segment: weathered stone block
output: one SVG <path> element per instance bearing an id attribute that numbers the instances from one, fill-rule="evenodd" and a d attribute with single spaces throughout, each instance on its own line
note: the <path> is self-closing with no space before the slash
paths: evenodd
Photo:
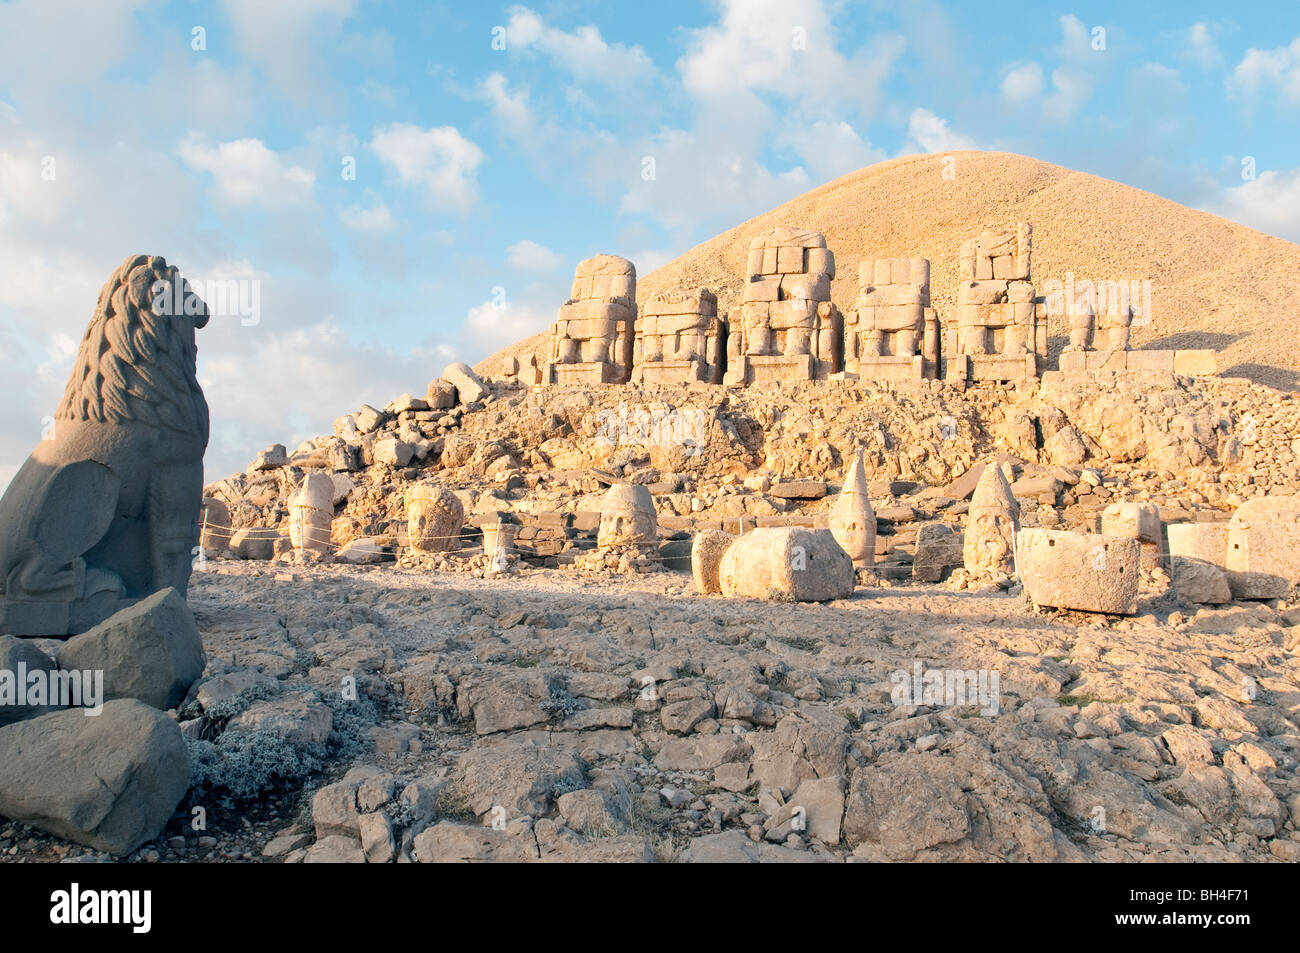
<path id="1" fill-rule="evenodd" d="M 935 523 L 923 527 L 919 534 L 912 569 L 912 577 L 920 582 L 940 583 L 955 569 L 964 565 L 963 535 L 942 524 Z"/>
<path id="2" fill-rule="evenodd" d="M 1153 349 L 1151 350 L 1131 350 L 1126 353 L 1126 367 L 1129 372 L 1156 372 L 1173 373 L 1175 366 L 1175 356 L 1177 352 L 1165 349 Z"/>
<path id="3" fill-rule="evenodd" d="M 1173 367 L 1173 373 L 1181 375 L 1213 375 L 1217 373 L 1217 359 L 1214 351 L 1208 349 L 1174 350 Z"/>
<path id="4" fill-rule="evenodd" d="M 1300 497 L 1261 497 L 1242 503 L 1228 523 L 1225 563 L 1234 596 L 1240 599 L 1262 599 L 1285 598 L 1293 586 L 1300 582 Z"/>
<path id="5" fill-rule="evenodd" d="M 185 599 L 176 590 L 168 588 L 117 613 L 85 633 L 66 642 L 59 651 L 58 661 L 60 669 L 102 671 L 104 675 L 104 694 L 106 699 L 137 699 L 163 711 L 178 706 L 191 686 L 203 672 L 205 657 L 202 639 Z"/>
<path id="6" fill-rule="evenodd" d="M 1074 375 L 1081 375 L 1087 373 L 1087 353 L 1082 351 L 1060 353 L 1058 367 L 1061 372 Z"/>
<path id="7" fill-rule="evenodd" d="M 787 601 L 826 601 L 850 596 L 857 582 L 852 561 L 828 531 L 797 528 L 755 529 L 735 540 L 723 556 L 719 572 L 722 594 L 731 597 L 748 597 Z"/>
<path id="8" fill-rule="evenodd" d="M 455 388 L 460 403 L 466 404 L 481 400 L 488 396 L 490 392 L 470 366 L 464 363 L 458 362 L 447 366 L 442 373 L 441 378 L 449 383 Z"/>
<path id="9" fill-rule="evenodd" d="M 139 701 L 122 699 L 107 702 L 98 716 L 88 717 L 79 708 L 57 712 L 0 728 L 0 814 L 67 839 L 121 856 L 160 834 L 190 785 L 190 758 L 179 726 L 164 713 Z"/>
<path id="10" fill-rule="evenodd" d="M 1101 523 L 1102 535 L 1137 539 L 1147 543 L 1159 543 L 1161 539 L 1161 523 L 1158 509 L 1154 504 L 1133 502 L 1121 502 L 1109 506 L 1102 512 Z"/>
<path id="11" fill-rule="evenodd" d="M 704 595 L 721 593 L 721 586 L 719 576 L 720 565 L 727 548 L 736 537 L 732 534 L 710 529 L 697 533 L 693 539 L 691 551 L 691 570 L 694 583 L 699 594 Z"/>
<path id="12" fill-rule="evenodd" d="M 1024 529 L 1017 535 L 1016 564 L 1026 592 L 1034 603 L 1053 607 L 1114 614 L 1131 615 L 1136 613 L 1140 558 L 1140 548 L 1138 540 L 1040 529 Z"/>
<path id="13" fill-rule="evenodd" d="M 802 247 L 792 247 L 786 246 L 777 248 L 777 272 L 783 274 L 792 274 L 804 272 L 804 252 Z"/>
<path id="14" fill-rule="evenodd" d="M 810 247 L 805 250 L 807 272 L 811 274 L 823 274 L 832 280 L 835 276 L 835 263 L 833 253 L 825 247 Z"/>

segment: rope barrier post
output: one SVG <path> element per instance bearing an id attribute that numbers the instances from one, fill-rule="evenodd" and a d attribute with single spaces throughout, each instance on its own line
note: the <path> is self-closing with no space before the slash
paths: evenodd
<path id="1" fill-rule="evenodd" d="M 208 512 L 208 508 L 205 504 L 203 508 L 203 519 L 201 529 L 198 551 L 198 557 L 197 565 L 201 570 L 205 565 L 206 559 L 204 543 L 207 530 Z"/>

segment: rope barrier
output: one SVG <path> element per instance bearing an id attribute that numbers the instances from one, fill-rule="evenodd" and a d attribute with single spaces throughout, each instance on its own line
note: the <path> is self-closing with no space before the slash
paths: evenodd
<path id="1" fill-rule="evenodd" d="M 515 545 L 513 554 L 524 556 L 533 556 L 539 558 L 550 558 L 560 553 L 547 554 L 530 553 L 531 547 L 527 545 L 527 540 Z M 688 558 L 684 556 L 674 557 L 666 557 L 661 555 L 645 553 L 637 557 L 641 561 L 666 562 L 664 561 Z M 226 531 L 216 528 L 208 528 L 207 534 L 231 540 L 240 530 Z M 341 552 L 348 544 L 336 544 L 331 540 L 321 539 L 317 540 L 334 553 Z M 472 539 L 472 537 L 457 536 L 423 537 L 428 540 L 448 541 Z M 578 548 L 578 554 L 589 553 L 598 553 L 599 548 Z M 498 545 L 496 552 L 512 553 L 506 547 Z M 447 550 L 445 555 L 454 555 L 457 550 Z M 271 527 L 250 527 L 250 529 L 275 529 Z M 479 555 L 487 555 L 486 550 Z M 430 553 L 427 555 L 440 555 L 437 553 Z M 277 538 L 286 538 L 282 536 Z M 294 547 L 298 549 L 303 547 Z"/>
<path id="2" fill-rule="evenodd" d="M 300 514 L 298 535 L 300 542 L 296 549 L 323 547 L 334 554 L 341 552 L 349 543 L 335 544 L 330 536 L 313 528 L 309 530 L 305 521 L 305 514 Z M 276 527 L 222 527 L 208 524 L 208 508 L 204 507 L 201 542 L 210 537 L 231 540 L 241 532 L 249 530 L 270 530 L 277 533 L 277 538 L 283 538 Z M 552 558 L 561 553 L 545 554 L 527 551 L 534 548 L 527 545 L 528 540 L 516 540 L 513 555 Z M 690 558 L 686 556 L 668 557 L 657 554 L 643 553 L 635 558 L 641 562 L 663 562 Z M 474 539 L 474 534 L 458 534 L 446 536 L 425 536 L 420 538 L 426 541 L 446 541 Z M 745 521 L 741 517 L 722 519 L 724 525 L 731 519 L 740 520 L 740 535 L 745 533 Z M 489 524 L 487 528 L 494 529 L 499 533 L 508 525 L 500 521 L 496 524 Z M 496 553 L 512 554 L 505 546 L 499 544 L 491 557 L 496 558 Z M 598 553 L 600 548 L 579 548 L 577 554 Z M 442 554 L 453 555 L 457 550 L 449 550 Z M 303 547 L 302 541 L 309 543 L 311 547 Z M 481 555 L 488 555 L 485 546 Z"/>

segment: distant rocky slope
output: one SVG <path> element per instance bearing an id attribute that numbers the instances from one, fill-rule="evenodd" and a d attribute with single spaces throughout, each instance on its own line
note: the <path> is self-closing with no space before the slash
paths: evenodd
<path id="1" fill-rule="evenodd" d="M 463 500 L 470 544 L 479 523 L 508 514 L 526 524 L 518 545 L 526 556 L 565 563 L 593 544 L 601 493 L 612 482 L 646 483 L 653 497 L 663 537 L 714 526 L 814 520 L 824 511 L 853 452 L 862 448 L 882 536 L 877 555 L 882 574 L 908 577 L 917 530 L 929 520 L 959 525 L 979 466 L 991 459 L 1006 463 L 1022 501 L 1024 526 L 1092 527 L 1105 504 L 1120 500 L 1153 501 L 1167 519 L 1218 518 L 1250 496 L 1297 493 L 1300 478 L 1300 400 L 1248 381 L 1150 373 L 1078 383 L 1051 371 L 1041 380 L 1015 387 L 986 384 L 963 389 L 934 381 L 895 386 L 831 381 L 723 390 L 705 385 L 643 389 L 630 385 L 530 388 L 490 381 L 468 402 L 442 378 L 432 382 L 426 399 L 404 395 L 382 408 L 365 407 L 336 421 L 335 433 L 306 441 L 293 452 L 272 447 L 244 471 L 206 486 L 205 495 L 221 504 L 209 513 L 213 549 L 249 548 L 240 528 L 266 527 L 288 557 L 289 499 L 310 472 L 330 473 L 336 492 L 330 545 L 336 550 L 363 538 L 393 553 L 405 543 L 407 488 L 420 480 L 443 484 Z"/>

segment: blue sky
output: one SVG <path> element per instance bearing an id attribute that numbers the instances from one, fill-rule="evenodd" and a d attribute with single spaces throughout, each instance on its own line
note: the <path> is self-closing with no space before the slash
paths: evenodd
<path id="1" fill-rule="evenodd" d="M 218 317 L 200 336 L 200 376 L 213 411 L 208 480 L 240 468 L 267 442 L 298 443 L 364 401 L 381 404 L 403 391 L 419 393 L 450 359 L 477 360 L 551 322 L 577 260 L 602 250 L 631 257 L 643 274 L 717 233 L 843 173 L 901 154 L 975 148 L 1015 151 L 1124 182 L 1300 242 L 1300 4 L 1291 0 L 1230 5 L 1204 2 L 1054 4 L 799 0 L 698 3 L 429 4 L 356 0 L 227 0 L 219 2 L 0 0 L 0 393 L 9 411 L 0 421 L 0 486 L 24 460 L 58 401 L 100 284 L 129 252 L 163 254 L 194 280 L 241 279 L 260 293 L 258 322 Z"/>

